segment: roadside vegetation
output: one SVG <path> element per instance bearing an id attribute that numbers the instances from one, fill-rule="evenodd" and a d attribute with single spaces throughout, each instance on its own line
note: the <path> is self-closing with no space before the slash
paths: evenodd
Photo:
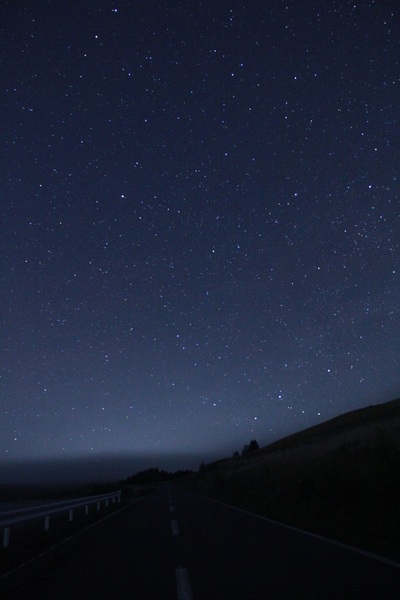
<path id="1" fill-rule="evenodd" d="M 323 535 L 334 538 L 400 560 L 400 399 L 351 412 L 262 448 L 249 451 L 247 445 L 241 455 L 236 452 L 232 458 L 201 465 L 199 471 L 183 479 L 185 487 L 221 500 L 244 509 Z"/>

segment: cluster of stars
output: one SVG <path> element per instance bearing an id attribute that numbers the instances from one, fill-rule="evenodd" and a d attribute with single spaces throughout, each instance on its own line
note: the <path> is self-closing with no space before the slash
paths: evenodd
<path id="1" fill-rule="evenodd" d="M 0 454 L 8 460 L 122 452 L 131 455 L 196 456 L 196 461 L 230 452 L 257 436 L 260 445 L 358 406 L 388 400 L 399 394 L 397 341 L 399 333 L 399 254 L 398 105 L 395 94 L 400 82 L 398 10 L 390 3 L 336 1 L 321 11 L 310 1 L 299 11 L 295 1 L 250 5 L 237 0 L 228 7 L 223 3 L 164 5 L 154 15 L 146 5 L 101 7 L 84 4 L 6 9 L 0 52 L 6 66 L 1 81 L 4 108 L 2 204 L 3 356 L 1 375 L 4 396 Z"/>

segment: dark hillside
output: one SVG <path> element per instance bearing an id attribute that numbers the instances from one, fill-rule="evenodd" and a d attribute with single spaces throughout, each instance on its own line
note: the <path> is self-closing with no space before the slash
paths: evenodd
<path id="1" fill-rule="evenodd" d="M 255 512 L 312 531 L 346 541 L 378 553 L 400 558 L 400 399 L 386 403 L 353 411 L 278 441 L 250 454 L 205 465 L 188 481 L 191 488 Z"/>
<path id="2" fill-rule="evenodd" d="M 320 436 L 333 435 L 353 431 L 358 428 L 363 427 L 367 428 L 383 426 L 392 419 L 399 419 L 400 411 L 400 399 L 396 399 L 379 405 L 373 405 L 363 408 L 354 410 L 289 436 L 270 444 L 263 449 L 267 451 L 286 447 L 303 442 L 309 442 Z"/>

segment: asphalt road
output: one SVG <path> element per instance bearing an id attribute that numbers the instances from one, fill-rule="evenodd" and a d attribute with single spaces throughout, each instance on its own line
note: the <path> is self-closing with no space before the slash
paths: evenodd
<path id="1" fill-rule="evenodd" d="M 1 581 L 1 597 L 5 600 L 29 599 L 54 600 L 90 599 L 191 600 L 357 600 L 397 600 L 400 596 L 400 567 L 232 508 L 203 497 L 186 492 L 173 486 L 164 486 L 151 495 L 145 497 L 76 536 L 38 560 Z"/>

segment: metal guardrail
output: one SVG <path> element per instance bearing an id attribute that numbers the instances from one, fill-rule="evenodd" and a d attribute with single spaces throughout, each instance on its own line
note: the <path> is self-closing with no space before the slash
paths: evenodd
<path id="1" fill-rule="evenodd" d="M 102 501 L 107 507 L 110 502 L 120 502 L 121 496 L 121 491 L 119 491 L 101 495 L 84 497 L 52 503 L 27 507 L 25 508 L 0 512 L 0 527 L 3 527 L 3 549 L 9 546 L 11 530 L 11 526 L 26 523 L 37 519 L 44 518 L 44 530 L 48 531 L 50 527 L 50 515 L 63 512 L 68 512 L 69 521 L 72 522 L 74 517 L 74 509 L 84 506 L 86 516 L 90 505 L 96 504 L 97 511 L 100 511 Z"/>

